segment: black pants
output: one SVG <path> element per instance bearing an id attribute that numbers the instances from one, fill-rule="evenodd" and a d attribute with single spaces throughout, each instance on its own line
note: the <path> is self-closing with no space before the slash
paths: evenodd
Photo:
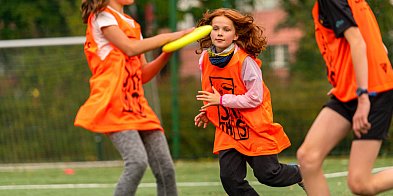
<path id="1" fill-rule="evenodd" d="M 247 167 L 246 163 L 248 163 L 253 170 L 255 176 L 260 183 L 273 187 L 283 187 L 292 185 L 302 181 L 300 171 L 297 165 L 288 165 L 279 163 L 277 155 L 249 156 L 244 155 L 234 149 L 230 149 L 228 150 L 224 150 L 219 152 L 220 176 L 221 182 L 227 194 L 231 196 L 258 195 L 258 194 L 250 185 L 247 180 L 245 180 L 247 172 Z"/>

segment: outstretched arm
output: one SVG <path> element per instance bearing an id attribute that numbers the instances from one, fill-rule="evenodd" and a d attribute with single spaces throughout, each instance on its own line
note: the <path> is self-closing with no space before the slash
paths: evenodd
<path id="1" fill-rule="evenodd" d="M 169 42 L 179 38 L 192 31 L 193 28 L 172 33 L 161 34 L 148 38 L 140 40 L 132 40 L 128 38 L 120 28 L 116 25 L 112 25 L 110 26 L 102 27 L 102 31 L 106 39 L 126 54 L 126 55 L 131 56 L 142 55 L 142 82 L 145 83 L 149 81 L 166 65 L 169 60 L 171 53 L 163 53 L 157 58 L 150 63 L 147 63 L 143 53 L 150 51 L 159 47 Z"/>
<path id="2" fill-rule="evenodd" d="M 192 31 L 193 28 L 188 29 L 171 33 L 166 33 L 157 35 L 152 37 L 139 40 L 132 40 L 128 38 L 120 28 L 116 24 L 111 26 L 102 27 L 101 29 L 106 39 L 119 49 L 123 51 L 126 55 L 131 56 L 136 56 L 160 47 L 169 42 L 177 39 Z"/>

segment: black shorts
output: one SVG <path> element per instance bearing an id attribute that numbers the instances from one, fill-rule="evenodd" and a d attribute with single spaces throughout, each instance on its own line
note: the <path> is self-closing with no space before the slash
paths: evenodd
<path id="1" fill-rule="evenodd" d="M 393 90 L 388 91 L 379 93 L 375 96 L 370 96 L 370 100 L 371 106 L 369 114 L 368 119 L 371 124 L 371 128 L 367 134 L 362 134 L 361 138 L 354 137 L 354 139 L 370 139 L 383 140 L 387 138 L 393 112 Z M 357 99 L 352 100 L 348 102 L 343 102 L 339 101 L 336 97 L 332 96 L 331 99 L 323 106 L 329 108 L 335 111 L 348 120 L 352 125 L 352 119 L 356 110 L 357 106 Z"/>

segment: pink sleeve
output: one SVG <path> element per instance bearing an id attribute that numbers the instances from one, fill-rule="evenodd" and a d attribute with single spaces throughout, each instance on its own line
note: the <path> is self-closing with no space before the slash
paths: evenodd
<path id="1" fill-rule="evenodd" d="M 251 57 L 247 57 L 243 63 L 242 74 L 242 79 L 247 90 L 247 91 L 244 95 L 240 95 L 226 94 L 222 96 L 222 105 L 226 107 L 233 108 L 254 108 L 261 104 L 263 100 L 263 86 L 262 73 L 260 68 L 257 64 Z"/>

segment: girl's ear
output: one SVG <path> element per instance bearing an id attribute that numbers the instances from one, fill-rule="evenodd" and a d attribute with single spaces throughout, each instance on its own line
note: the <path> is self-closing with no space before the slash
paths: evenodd
<path id="1" fill-rule="evenodd" d="M 238 40 L 239 35 L 238 37 L 237 33 L 234 38 L 234 41 Z"/>

